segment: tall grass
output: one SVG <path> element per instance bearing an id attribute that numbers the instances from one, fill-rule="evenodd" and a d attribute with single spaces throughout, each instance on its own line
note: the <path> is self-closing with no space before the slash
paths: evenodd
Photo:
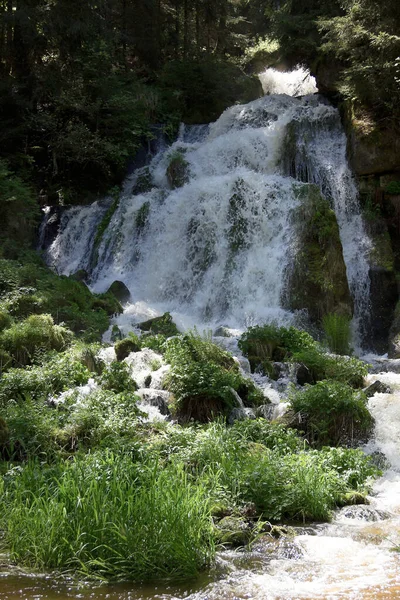
<path id="1" fill-rule="evenodd" d="M 191 484 L 181 467 L 175 465 L 160 471 L 156 463 L 137 466 L 128 457 L 110 453 L 96 454 L 70 463 L 62 462 L 51 468 L 43 468 L 37 463 L 29 462 L 20 474 L 6 476 L 1 506 L 3 524 L 12 559 L 31 567 L 77 571 L 85 575 L 107 580 L 144 580 L 192 578 L 213 559 L 214 549 L 208 492 L 201 483 Z"/>

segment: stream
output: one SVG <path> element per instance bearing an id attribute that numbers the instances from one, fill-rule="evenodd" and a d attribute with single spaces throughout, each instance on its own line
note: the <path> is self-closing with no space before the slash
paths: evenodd
<path id="1" fill-rule="evenodd" d="M 314 524 L 294 529 L 295 536 L 275 539 L 268 536 L 255 543 L 250 551 L 228 551 L 219 553 L 215 567 L 196 582 L 172 586 L 164 584 L 139 586 L 133 584 L 101 585 L 85 584 L 46 575 L 35 575 L 10 566 L 5 556 L 0 557 L 0 600 L 65 599 L 150 600 L 249 600 L 344 599 L 371 600 L 400 598 L 400 554 L 393 550 L 400 544 L 400 374 L 391 372 L 368 375 L 369 383 L 378 380 L 390 386 L 392 394 L 377 393 L 369 401 L 369 408 L 376 421 L 375 434 L 364 449 L 368 453 L 378 452 L 387 458 L 388 468 L 382 477 L 376 481 L 369 499 L 370 504 L 345 507 L 337 511 L 331 524 Z M 390 361 L 386 361 L 385 367 L 390 369 Z"/>

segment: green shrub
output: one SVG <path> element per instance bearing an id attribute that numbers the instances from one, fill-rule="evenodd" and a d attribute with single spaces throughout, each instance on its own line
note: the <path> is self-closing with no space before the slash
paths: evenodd
<path id="1" fill-rule="evenodd" d="M 42 460 L 49 460 L 55 457 L 56 453 L 60 449 L 57 443 L 57 436 L 59 425 L 59 416 L 56 411 L 40 401 L 35 400 L 26 395 L 23 404 L 18 404 L 14 402 L 9 402 L 6 407 L 3 413 L 8 429 L 9 434 L 7 442 L 2 449 L 2 454 L 8 458 L 14 460 L 25 460 L 28 458 L 38 457 Z"/>
<path id="2" fill-rule="evenodd" d="M 129 337 L 119 341 L 115 343 L 114 347 L 116 354 L 117 360 L 120 361 L 124 360 L 129 354 L 133 352 L 137 352 L 141 350 L 141 342 L 139 338 L 132 333 Z"/>
<path id="3" fill-rule="evenodd" d="M 72 340 L 72 333 L 66 328 L 56 325 L 50 315 L 32 315 L 25 320 L 3 331 L 0 336 L 0 345 L 12 356 L 14 364 L 20 366 L 24 366 L 32 363 L 40 352 L 51 350 L 62 351 Z"/>
<path id="4" fill-rule="evenodd" d="M 110 365 L 105 368 L 99 378 L 99 383 L 103 389 L 112 391 L 116 393 L 127 392 L 134 392 L 138 389 L 130 374 L 128 366 L 124 363 L 113 361 Z"/>
<path id="5" fill-rule="evenodd" d="M 145 347 L 151 349 L 157 353 L 162 354 L 166 351 L 166 347 L 165 343 L 167 339 L 166 335 L 160 334 L 154 335 L 143 335 L 141 338 L 141 343 L 142 347 Z"/>
<path id="6" fill-rule="evenodd" d="M 298 425 L 306 434 L 311 444 L 322 446 L 352 443 L 356 440 L 363 439 L 371 430 L 373 420 L 366 406 L 367 399 L 364 393 L 360 391 L 354 391 L 348 384 L 330 380 L 319 382 L 312 386 L 307 385 L 303 390 L 292 391 L 290 398 L 291 407 L 295 413 L 299 415 Z"/>
<path id="7" fill-rule="evenodd" d="M 60 354 L 56 353 L 45 356 L 42 364 L 35 366 L 29 366 L 23 369 L 17 368 L 10 369 L 0 380 L 0 405 L 5 406 L 9 401 L 22 402 L 27 398 L 47 400 L 46 399 L 70 388 L 84 384 L 89 380 L 90 372 L 80 359 L 79 354 L 75 356 L 73 350 Z"/>
<path id="8" fill-rule="evenodd" d="M 261 326 L 255 326 L 248 329 L 241 337 L 239 341 L 239 347 L 243 353 L 249 360 L 253 371 L 259 368 L 266 374 L 271 374 L 271 361 L 279 361 L 286 360 L 295 353 L 305 348 L 314 348 L 318 345 L 307 332 L 299 330 L 293 327 L 285 328 L 272 323 Z"/>
<path id="9" fill-rule="evenodd" d="M 69 410 L 69 414 L 64 420 L 64 429 L 58 433 L 60 441 L 70 449 L 75 450 L 81 448 L 93 448 L 100 444 L 107 446 L 109 442 L 114 443 L 116 439 L 123 437 L 130 438 L 134 437 L 137 425 L 137 417 L 141 415 L 137 405 L 138 397 L 131 391 L 116 392 L 108 390 L 96 390 L 75 404 L 73 395 L 68 401 L 72 405 Z"/>
<path id="10" fill-rule="evenodd" d="M 211 336 L 203 338 L 196 333 L 190 332 L 180 337 L 173 338 L 166 343 L 166 350 L 165 357 L 172 367 L 166 378 L 166 387 L 173 393 L 177 403 L 177 407 L 183 419 L 192 419 L 205 422 L 220 414 L 226 414 L 236 403 L 232 390 L 237 391 L 239 387 L 245 380 L 240 374 L 237 365 L 231 356 L 211 341 Z"/>
<path id="11" fill-rule="evenodd" d="M 11 326 L 12 322 L 12 319 L 8 312 L 4 311 L 5 310 L 0 310 L 0 332 L 7 328 Z"/>
<path id="12" fill-rule="evenodd" d="M 143 465 L 139 469 L 127 455 L 95 454 L 70 462 L 60 462 L 52 467 L 43 467 L 36 463 L 29 463 L 20 473 L 12 472 L 4 477 L 4 491 L 1 502 L 3 524 L 12 559 L 32 568 L 71 571 L 105 580 L 174 580 L 194 577 L 209 564 L 215 554 L 208 493 L 203 485 L 190 483 L 181 468 L 173 466 L 160 471 L 157 464 Z"/>
<path id="13" fill-rule="evenodd" d="M 345 356 L 333 356 L 325 353 L 317 348 L 311 348 L 297 352 L 293 355 L 291 361 L 304 364 L 308 368 L 311 381 L 315 382 L 327 379 L 336 380 L 347 384 L 355 388 L 359 388 L 363 387 L 364 379 L 368 372 L 368 365 L 357 358 Z"/>
<path id="14" fill-rule="evenodd" d="M 293 453 L 300 450 L 303 446 L 303 441 L 299 436 L 297 431 L 286 427 L 282 424 L 272 423 L 263 419 L 250 420 L 238 421 L 234 423 L 229 432 L 231 436 L 244 446 L 251 442 L 261 444 L 267 448 L 278 452 L 281 454 Z"/>
<path id="15" fill-rule="evenodd" d="M 331 351 L 337 354 L 347 355 L 351 354 L 350 340 L 351 342 L 350 318 L 347 316 L 335 314 L 328 314 L 323 317 L 322 324 L 325 336 L 326 343 Z"/>

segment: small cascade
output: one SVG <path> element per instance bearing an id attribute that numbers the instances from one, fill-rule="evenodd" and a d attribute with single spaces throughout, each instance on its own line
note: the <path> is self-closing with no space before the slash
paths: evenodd
<path id="1" fill-rule="evenodd" d="M 292 260 L 299 248 L 299 234 L 295 215 L 310 184 L 317 184 L 334 209 L 338 220 L 349 284 L 354 300 L 356 326 L 362 331 L 361 320 L 368 311 L 369 278 L 367 261 L 368 245 L 357 201 L 357 192 L 346 161 L 346 141 L 337 110 L 316 94 L 298 98 L 282 94 L 267 96 L 243 106 L 232 106 L 212 125 L 182 126 L 177 141 L 168 148 L 162 148 L 145 167 L 135 171 L 126 181 L 118 205 L 98 234 L 99 225 L 112 201 L 67 209 L 62 216 L 58 235 L 46 251 L 47 261 L 61 273 L 69 274 L 79 269 L 87 269 L 92 290 L 104 292 L 115 279 L 122 280 L 130 289 L 133 301 L 127 308 L 130 324 L 145 314 L 158 314 L 169 310 L 180 324 L 212 327 L 222 322 L 239 329 L 257 323 L 274 320 L 288 325 L 296 316 L 285 308 L 285 293 Z M 295 75 L 304 79 L 303 70 Z"/>
<path id="2" fill-rule="evenodd" d="M 260 80 L 265 94 L 286 94 L 290 96 L 300 96 L 317 93 L 318 90 L 315 79 L 306 68 L 300 66 L 291 71 L 280 71 L 273 68 L 269 68 L 259 75 Z"/>

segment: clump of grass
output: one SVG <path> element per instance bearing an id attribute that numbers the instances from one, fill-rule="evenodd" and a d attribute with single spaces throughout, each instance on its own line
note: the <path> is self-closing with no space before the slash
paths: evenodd
<path id="1" fill-rule="evenodd" d="M 352 387 L 357 388 L 363 387 L 364 379 L 368 372 L 368 365 L 355 357 L 343 356 L 333 356 L 328 354 L 317 348 L 309 348 L 294 353 L 291 359 L 294 362 L 304 364 L 309 371 L 310 383 L 314 383 L 322 380 L 329 379 L 348 384 Z"/>
<path id="2" fill-rule="evenodd" d="M 260 369 L 266 374 L 270 373 L 271 369 L 271 361 L 279 361 L 288 360 L 294 353 L 306 348 L 314 348 L 318 345 L 315 341 L 307 332 L 299 330 L 293 327 L 285 328 L 272 323 L 259 326 L 250 327 L 241 337 L 239 341 L 239 347 L 247 358 L 248 357 L 252 370 Z"/>
<path id="3" fill-rule="evenodd" d="M 72 332 L 65 328 L 54 324 L 53 318 L 49 315 L 32 315 L 25 320 L 12 326 L 1 333 L 0 338 L 0 344 L 6 352 L 12 356 L 14 364 L 18 366 L 23 366 L 28 365 L 34 362 L 35 354 L 38 350 L 43 351 L 55 350 L 60 351 L 65 349 L 72 341 Z"/>
<path id="4" fill-rule="evenodd" d="M 336 381 L 319 381 L 313 386 L 308 385 L 302 390 L 291 391 L 290 403 L 294 412 L 299 415 L 298 425 L 305 433 L 311 444 L 320 446 L 329 445 L 350 444 L 357 440 L 365 438 L 372 428 L 373 420 L 366 406 L 367 398 L 363 392 L 354 390 L 347 384 Z"/>
<path id="5" fill-rule="evenodd" d="M 156 463 L 137 467 L 129 457 L 110 453 L 96 454 L 71 462 L 60 462 L 51 467 L 43 467 L 31 461 L 20 473 L 12 472 L 5 476 L 2 498 L 2 519 L 12 559 L 30 567 L 40 569 L 49 568 L 75 572 L 105 580 L 176 580 L 194 577 L 209 564 L 214 555 L 214 547 L 208 494 L 203 485 L 191 483 L 181 468 L 173 466 L 161 471 Z"/>
<path id="6" fill-rule="evenodd" d="M 326 343 L 331 351 L 337 354 L 347 355 L 351 354 L 351 350 L 350 343 L 351 339 L 350 318 L 347 316 L 335 314 L 328 314 L 323 317 L 322 324 L 325 336 Z"/>
<path id="7" fill-rule="evenodd" d="M 174 395 L 178 412 L 183 420 L 188 420 L 192 418 L 197 421 L 206 422 L 219 415 L 226 415 L 238 403 L 234 392 L 241 392 L 247 403 L 261 403 L 263 399 L 262 391 L 257 390 L 251 381 L 244 378 L 240 373 L 237 365 L 231 355 L 213 343 L 210 336 L 202 337 L 195 332 L 190 332 L 182 336 L 168 341 L 165 357 L 172 367 L 166 378 L 166 386 Z"/>

